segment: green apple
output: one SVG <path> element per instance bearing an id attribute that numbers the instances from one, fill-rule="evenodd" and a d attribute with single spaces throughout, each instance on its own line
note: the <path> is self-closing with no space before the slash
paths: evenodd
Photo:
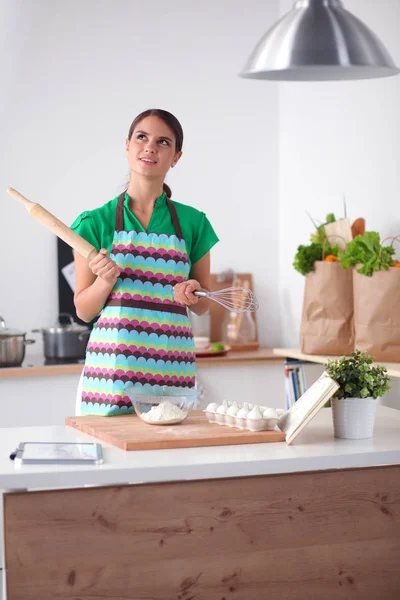
<path id="1" fill-rule="evenodd" d="M 212 344 L 211 349 L 213 352 L 222 351 L 225 349 L 225 345 L 221 342 L 216 342 Z"/>

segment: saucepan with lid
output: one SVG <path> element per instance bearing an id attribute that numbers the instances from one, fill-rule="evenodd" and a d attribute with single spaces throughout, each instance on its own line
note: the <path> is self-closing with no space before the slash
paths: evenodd
<path id="1" fill-rule="evenodd" d="M 78 324 L 69 313 L 60 313 L 58 319 L 57 323 L 50 327 L 32 330 L 34 332 L 39 332 L 43 334 L 44 354 L 47 359 L 81 359 L 85 358 L 86 348 L 90 335 L 90 331 L 89 327 Z M 61 317 L 66 317 L 68 323 L 61 323 Z"/>
<path id="2" fill-rule="evenodd" d="M 24 361 L 26 345 L 35 343 L 35 340 L 25 339 L 26 333 L 20 330 L 7 328 L 4 320 L 0 315 L 0 367 L 19 367 Z"/>

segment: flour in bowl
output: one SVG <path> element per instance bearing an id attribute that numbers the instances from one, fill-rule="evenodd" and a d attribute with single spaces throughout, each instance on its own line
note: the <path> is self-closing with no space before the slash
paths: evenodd
<path id="1" fill-rule="evenodd" d="M 187 412 L 183 411 L 176 405 L 169 402 L 162 402 L 157 406 L 153 406 L 149 412 L 141 414 L 142 419 L 148 422 L 152 422 L 162 423 L 174 421 L 178 422 L 182 420 L 187 416 Z"/>

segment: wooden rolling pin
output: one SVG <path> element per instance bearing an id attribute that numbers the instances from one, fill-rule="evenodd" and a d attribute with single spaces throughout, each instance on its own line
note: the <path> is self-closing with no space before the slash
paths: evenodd
<path id="1" fill-rule="evenodd" d="M 39 204 L 29 200 L 13 188 L 8 188 L 7 191 L 12 197 L 23 204 L 31 216 L 60 238 L 81 255 L 89 261 L 97 254 L 97 250 L 88 242 L 62 222 L 56 217 Z"/>

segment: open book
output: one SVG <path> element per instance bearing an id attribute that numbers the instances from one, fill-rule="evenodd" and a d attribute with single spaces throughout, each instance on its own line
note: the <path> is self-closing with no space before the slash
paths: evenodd
<path id="1" fill-rule="evenodd" d="M 314 384 L 310 386 L 307 390 L 292 406 L 287 412 L 283 414 L 277 423 L 277 425 L 282 432 L 286 434 L 286 441 L 289 445 L 301 431 L 325 404 L 335 393 L 340 388 L 339 384 L 324 371 Z"/>

